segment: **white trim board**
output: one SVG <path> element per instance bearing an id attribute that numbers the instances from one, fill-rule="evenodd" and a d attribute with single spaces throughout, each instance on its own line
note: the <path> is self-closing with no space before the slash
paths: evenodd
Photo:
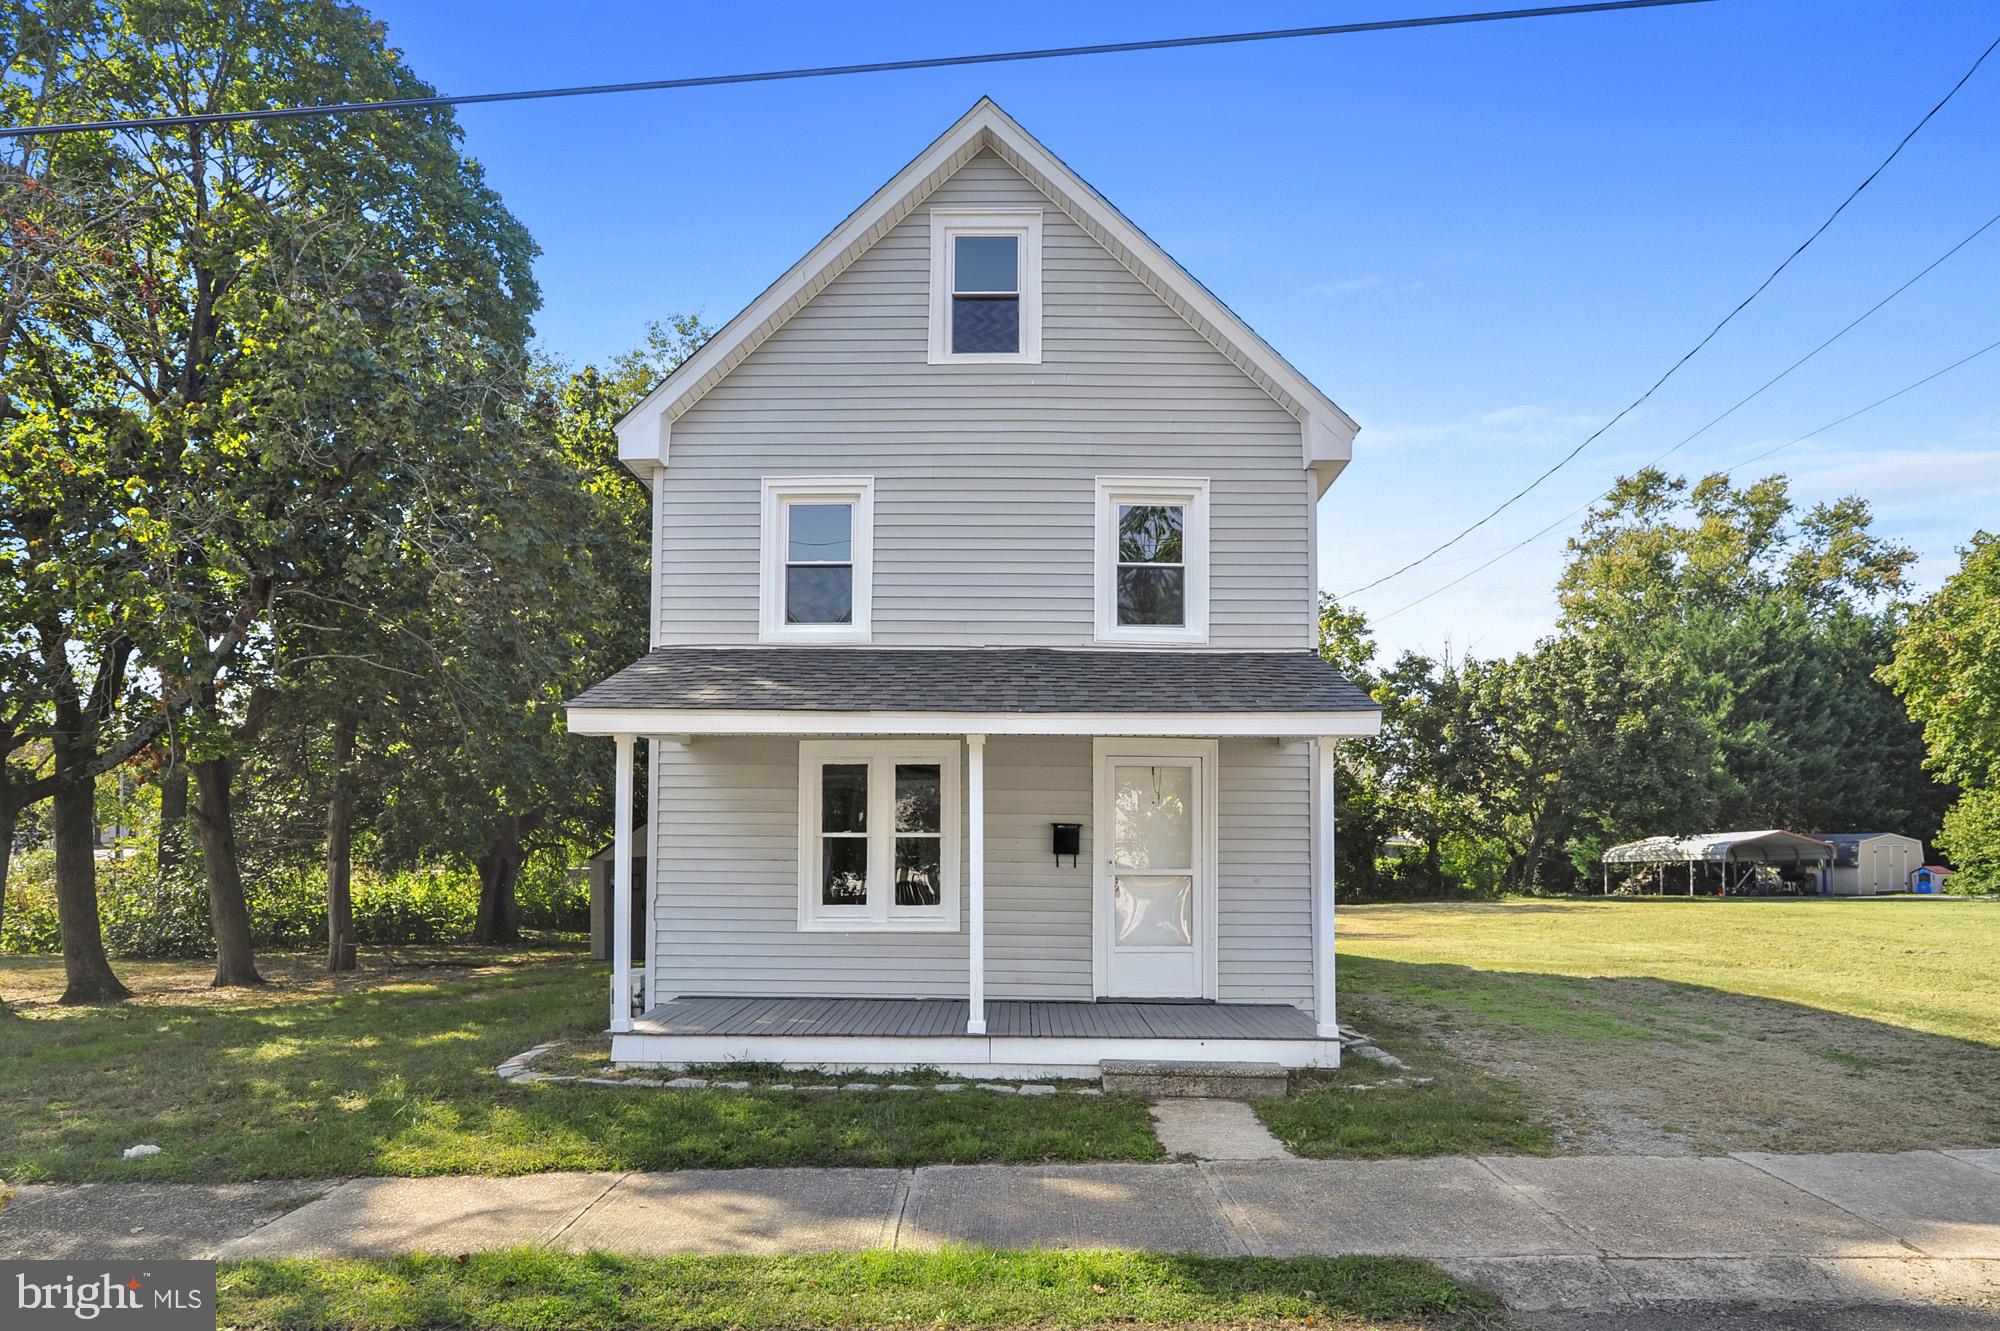
<path id="1" fill-rule="evenodd" d="M 920 1037 L 784 1036 L 675 1036 L 632 1032 L 613 1035 L 612 1061 L 620 1065 L 670 1066 L 693 1063 L 774 1062 L 796 1067 L 827 1067 L 888 1071 L 927 1066 L 958 1075 L 1042 1076 L 1047 1075 L 1096 1076 L 1101 1061 L 1113 1059 L 1255 1063 L 1275 1063 L 1288 1068 L 1337 1068 L 1341 1062 L 1338 1039 L 1147 1039 L 986 1036 L 963 1035 Z"/>
<path id="2" fill-rule="evenodd" d="M 1350 459 L 1357 423 L 1083 179 L 988 98 L 983 98 L 665 379 L 617 423 L 620 459 L 642 476 L 669 464 L 672 421 L 691 407 L 891 228 L 909 216 L 935 189 L 981 150 L 992 150 L 1026 178 L 1301 424 L 1301 462 L 1322 492 Z"/>
<path id="3" fill-rule="evenodd" d="M 1178 737 L 1339 738 L 1372 737 L 1381 731 L 1381 712 L 1107 713 L 1039 713 L 846 712 L 651 708 L 572 707 L 567 710 L 567 727 L 571 734 L 609 736 L 621 734 L 674 736 L 695 739 L 704 736 L 872 736 L 925 735 Z"/>

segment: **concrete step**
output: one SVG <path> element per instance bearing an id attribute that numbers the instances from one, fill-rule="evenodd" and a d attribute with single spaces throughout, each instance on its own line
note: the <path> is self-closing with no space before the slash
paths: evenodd
<path id="1" fill-rule="evenodd" d="M 1155 1098 L 1177 1098 L 1192 1097 L 1251 1100 L 1284 1096 L 1288 1090 L 1288 1072 L 1277 1063 L 1244 1062 L 1151 1060 L 1105 1060 L 1099 1064 L 1103 1087 L 1107 1093 L 1131 1094 Z"/>

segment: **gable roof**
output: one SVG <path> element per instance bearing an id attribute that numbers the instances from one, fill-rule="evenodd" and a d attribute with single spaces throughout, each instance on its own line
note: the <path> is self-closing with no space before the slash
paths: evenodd
<path id="1" fill-rule="evenodd" d="M 1301 424 L 1302 466 L 1313 470 L 1322 490 L 1349 460 L 1357 424 L 1220 300 L 1086 182 L 988 98 L 984 97 L 666 378 L 617 423 L 620 459 L 643 478 L 667 463 L 672 423 L 741 363 L 880 238 L 915 211 L 934 190 L 979 152 L 992 150 L 1031 183 Z"/>

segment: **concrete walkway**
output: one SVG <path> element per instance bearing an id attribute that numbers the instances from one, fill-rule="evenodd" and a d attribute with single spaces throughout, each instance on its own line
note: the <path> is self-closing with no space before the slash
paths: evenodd
<path id="1" fill-rule="evenodd" d="M 338 1184 L 90 1185 L 21 1188 L 0 1213 L 0 1256 L 266 1257 L 453 1253 L 526 1244 L 653 1256 L 687 1252 L 770 1253 L 963 1245 L 1127 1248 L 1220 1254 L 1404 1254 L 1432 1259 L 1527 1311 L 1640 1309 L 1690 1301 L 1743 1300 L 1767 1305 L 1926 1304 L 2000 1316 L 2000 1151 L 1923 1152 L 1888 1155 L 1488 1158 L 1369 1162 L 1221 1161 L 1187 1164 L 752 1170 L 355 1180 Z"/>

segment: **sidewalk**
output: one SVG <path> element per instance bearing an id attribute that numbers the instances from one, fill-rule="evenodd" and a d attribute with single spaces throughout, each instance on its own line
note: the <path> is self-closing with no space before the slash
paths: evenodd
<path id="1" fill-rule="evenodd" d="M 1678 1301 L 1738 1299 L 1772 1303 L 1958 1303 L 2000 1312 L 2000 1150 L 1865 1155 L 1477 1158 L 1368 1162 L 1242 1161 L 1155 1165 L 941 1166 L 912 1170 L 810 1169 L 389 1179 L 225 1185 L 105 1184 L 21 1188 L 0 1214 L 0 1256 L 295 1257 L 454 1253 L 526 1244 L 651 1256 L 687 1252 L 766 1253 L 968 1245 L 998 1247 L 1105 1247 L 1236 1255 L 1397 1254 L 1428 1258 L 1525 1310 L 1630 1308 Z"/>

